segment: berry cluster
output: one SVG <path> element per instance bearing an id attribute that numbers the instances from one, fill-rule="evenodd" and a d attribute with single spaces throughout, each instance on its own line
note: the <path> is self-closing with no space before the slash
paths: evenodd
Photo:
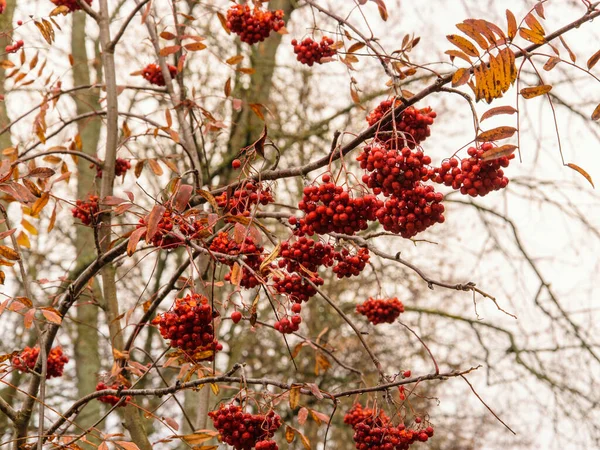
<path id="1" fill-rule="evenodd" d="M 378 414 L 374 409 L 364 408 L 359 404 L 355 404 L 344 417 L 344 423 L 349 424 L 355 432 L 354 439 L 357 450 L 406 450 L 416 441 L 426 442 L 435 433 L 431 426 L 419 429 L 407 429 L 404 424 L 394 425 L 390 419 L 381 409 Z"/>
<path id="2" fill-rule="evenodd" d="M 241 268 L 242 274 L 239 286 L 249 289 L 253 288 L 259 285 L 260 283 L 255 274 L 260 271 L 260 267 L 264 259 L 264 248 L 255 242 L 251 236 L 246 236 L 243 242 L 239 243 L 233 239 L 225 232 L 220 232 L 211 243 L 210 250 L 213 252 L 235 256 L 241 255 L 245 256 L 244 261 L 251 270 L 244 266 Z M 235 260 L 222 257 L 216 256 L 216 260 L 231 267 L 235 265 Z M 231 281 L 233 269 L 223 278 L 227 281 Z"/>
<path id="3" fill-rule="evenodd" d="M 441 167 L 435 169 L 435 176 L 431 179 L 438 183 L 442 183 L 456 190 L 460 190 L 461 194 L 474 197 L 479 196 L 484 196 L 491 192 L 505 188 L 509 181 L 504 175 L 502 167 L 506 168 L 515 156 L 514 154 L 487 161 L 482 161 L 482 155 L 493 148 L 492 143 L 483 143 L 480 148 L 470 147 L 468 151 L 469 158 L 462 160 L 459 168 L 459 161 L 454 157 L 442 163 Z"/>
<path id="4" fill-rule="evenodd" d="M 117 396 L 113 395 L 105 395 L 97 398 L 98 401 L 109 404 L 109 405 L 114 406 L 117 404 L 122 397 Z M 112 385 L 108 385 L 103 382 L 99 382 L 96 387 L 96 391 L 107 390 L 105 389 L 117 390 L 122 387 L 117 383 L 113 383 Z M 124 402 L 119 405 L 121 407 L 125 407 L 132 397 L 127 396 Z"/>
<path id="5" fill-rule="evenodd" d="M 69 12 L 73 12 L 82 9 L 80 5 L 78 4 L 77 0 L 52 0 L 50 1 L 58 7 L 61 6 L 66 6 L 69 10 Z M 88 5 L 92 5 L 92 0 L 85 0 Z"/>
<path id="6" fill-rule="evenodd" d="M 23 40 L 19 40 L 12 44 L 13 45 L 10 44 L 5 47 L 5 51 L 8 53 L 16 53 L 19 49 L 23 47 L 24 43 L 24 41 Z"/>
<path id="7" fill-rule="evenodd" d="M 445 208 L 441 203 L 443 199 L 443 194 L 435 192 L 433 186 L 420 183 L 412 189 L 403 190 L 399 197 L 394 196 L 384 202 L 384 206 L 377 211 L 377 218 L 385 230 L 400 235 L 405 238 L 412 238 L 418 233 L 437 223 L 443 223 L 445 220 L 443 213 Z"/>
<path id="8" fill-rule="evenodd" d="M 297 56 L 297 60 L 304 64 L 311 66 L 316 63 L 322 64 L 322 58 L 326 58 L 334 56 L 338 51 L 330 47 L 334 42 L 330 37 L 323 37 L 320 43 L 316 42 L 312 38 L 308 37 L 302 41 L 292 40 L 291 43 L 294 48 L 294 52 Z"/>
<path id="9" fill-rule="evenodd" d="M 263 189 L 260 183 L 248 182 L 234 191 L 229 198 L 227 191 L 215 198 L 218 206 L 233 215 L 243 215 L 248 216 L 252 206 L 257 204 L 266 205 L 275 201 L 269 187 Z"/>
<path id="10" fill-rule="evenodd" d="M 76 206 L 72 210 L 72 214 L 74 218 L 79 218 L 84 225 L 89 225 L 94 221 L 95 217 L 99 212 L 99 197 L 95 195 L 89 195 L 87 202 L 79 199 L 76 202 Z"/>
<path id="11" fill-rule="evenodd" d="M 160 66 L 156 64 L 148 64 L 142 71 L 142 77 L 152 84 L 159 86 L 165 86 L 165 80 L 162 73 Z M 178 71 L 176 67 L 171 65 L 167 65 L 170 73 L 172 79 L 177 75 Z"/>
<path id="12" fill-rule="evenodd" d="M 355 403 L 349 411 L 345 414 L 344 419 L 344 423 L 350 425 L 354 429 L 360 423 L 367 421 L 373 422 L 373 421 L 377 420 L 384 424 L 390 423 L 389 419 L 385 414 L 383 410 L 376 411 L 370 408 L 365 408 L 359 403 Z"/>
<path id="13" fill-rule="evenodd" d="M 358 305 L 356 308 L 357 313 L 361 314 L 367 317 L 368 320 L 375 325 L 382 323 L 393 323 L 404 310 L 404 305 L 397 298 L 387 299 L 376 299 L 370 298 L 363 303 Z"/>
<path id="14" fill-rule="evenodd" d="M 192 354 L 203 353 L 211 350 L 213 354 L 222 349 L 222 345 L 215 339 L 214 330 L 212 322 L 219 315 L 217 311 L 211 307 L 207 298 L 199 294 L 194 293 L 178 299 L 171 310 L 159 315 L 151 323 L 159 326 L 161 334 L 164 339 L 170 339 L 170 345 L 183 350 Z M 202 355 L 201 360 L 212 360 L 213 355 Z"/>
<path id="15" fill-rule="evenodd" d="M 382 202 L 373 195 L 367 195 L 355 198 L 351 196 L 350 192 L 330 181 L 329 175 L 323 175 L 324 184 L 317 186 L 308 186 L 304 188 L 304 195 L 298 206 L 306 214 L 304 218 L 300 219 L 295 234 L 302 235 L 324 234 L 334 232 L 352 235 L 359 231 L 367 229 L 369 221 L 375 220 L 377 209 L 382 206 Z"/>
<path id="16" fill-rule="evenodd" d="M 179 217 L 175 216 L 172 210 L 168 210 L 163 213 L 163 216 L 158 223 L 156 233 L 152 237 L 150 242 L 156 247 L 165 248 L 173 248 L 182 244 L 183 240 L 178 236 L 173 233 L 175 225 L 180 223 Z M 147 218 L 143 217 L 139 219 L 138 228 L 146 227 L 148 225 Z"/>
<path id="17" fill-rule="evenodd" d="M 278 446 L 266 446 L 265 441 L 271 438 L 281 425 L 281 417 L 271 410 L 266 414 L 256 414 L 244 413 L 241 407 L 231 404 L 226 406 L 221 405 L 218 410 L 212 411 L 208 413 L 215 427 L 219 432 L 223 441 L 237 450 L 249 450 L 253 448 L 265 450 L 276 450 Z M 262 443 L 259 448 L 258 443 Z"/>
<path id="18" fill-rule="evenodd" d="M 231 31 L 239 36 L 241 41 L 251 45 L 266 39 L 272 31 L 278 31 L 284 27 L 284 23 L 283 18 L 284 14 L 282 10 L 271 11 L 262 9 L 255 7 L 252 10 L 248 4 L 241 5 L 235 4 L 228 9 L 227 14 L 227 26 Z"/>
<path id="19" fill-rule="evenodd" d="M 357 158 L 361 167 L 369 173 L 363 175 L 362 180 L 376 195 L 381 194 L 387 197 L 394 195 L 400 197 L 403 191 L 411 188 L 420 181 L 427 181 L 434 173 L 432 168 L 427 167 L 431 162 L 431 158 L 419 150 L 411 150 L 405 147 L 401 150 L 395 149 L 388 149 L 379 145 L 366 146 Z"/>
<path id="20" fill-rule="evenodd" d="M 128 160 L 121 158 L 117 158 L 115 162 L 115 176 L 118 177 L 126 174 L 127 171 L 131 168 L 131 164 Z M 97 165 L 92 165 L 96 167 L 96 178 L 102 178 L 102 171 L 101 167 Z"/>
<path id="21" fill-rule="evenodd" d="M 46 379 L 63 376 L 64 366 L 70 359 L 63 353 L 62 347 L 58 346 L 51 349 L 51 350 L 47 358 L 47 366 Z M 31 348 L 26 346 L 20 353 L 12 358 L 11 362 L 13 367 L 17 370 L 24 372 L 34 369 L 41 349 L 38 347 Z"/>
<path id="22" fill-rule="evenodd" d="M 316 272 L 320 266 L 324 266 L 329 267 L 333 265 L 335 254 L 333 247 L 331 245 L 309 239 L 303 235 L 296 241 L 292 243 L 286 241 L 281 244 L 281 250 L 280 254 L 281 258 L 278 263 L 280 268 L 286 267 L 289 272 Z"/>
<path id="23" fill-rule="evenodd" d="M 394 121 L 385 127 L 381 127 L 379 131 L 385 136 L 388 132 L 394 131 L 402 133 L 400 140 L 403 144 L 406 139 L 406 146 L 413 148 L 430 136 L 430 126 L 438 115 L 429 107 L 421 109 L 417 109 L 411 106 L 405 109 L 402 114 L 395 122 L 395 128 L 393 127 Z M 378 105 L 375 109 L 368 114 L 366 119 L 369 125 L 371 126 L 379 122 L 386 113 L 392 109 L 393 100 L 385 100 Z M 394 105 L 396 108 L 401 107 L 401 103 L 398 99 Z M 387 141 L 389 138 L 381 140 Z"/>
<path id="24" fill-rule="evenodd" d="M 289 319 L 286 317 L 283 318 L 274 323 L 274 328 L 278 331 L 283 334 L 290 334 L 299 330 L 299 327 L 302 320 L 300 315 L 294 314 Z"/>
<path id="25" fill-rule="evenodd" d="M 368 248 L 360 248 L 353 256 L 348 249 L 344 248 L 341 251 L 336 253 L 335 258 L 338 262 L 332 269 L 338 278 L 357 276 L 363 271 L 370 258 Z"/>
<path id="26" fill-rule="evenodd" d="M 278 450 L 279 448 L 276 442 L 274 441 L 269 440 L 266 440 L 258 442 L 257 443 L 255 447 L 255 450 Z"/>
<path id="27" fill-rule="evenodd" d="M 282 276 L 276 274 L 273 278 L 275 290 L 280 294 L 287 295 L 291 301 L 299 304 L 303 302 L 307 302 L 312 296 L 316 295 L 317 291 L 305 278 L 296 274 L 286 274 Z M 310 276 L 306 276 L 315 286 L 320 286 L 324 284 L 324 280 L 318 276 Z"/>

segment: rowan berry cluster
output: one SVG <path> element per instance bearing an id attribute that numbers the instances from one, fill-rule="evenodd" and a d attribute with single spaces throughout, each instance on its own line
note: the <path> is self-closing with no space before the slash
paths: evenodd
<path id="1" fill-rule="evenodd" d="M 394 425 L 390 419 L 383 411 L 377 412 L 368 408 L 364 408 L 359 404 L 355 404 L 349 412 L 344 416 L 344 423 L 349 424 L 355 432 L 354 437 L 355 445 L 357 450 L 406 450 L 416 441 L 426 442 L 434 433 L 434 429 L 430 426 L 420 429 L 407 429 L 404 424 Z"/>
<path id="2" fill-rule="evenodd" d="M 68 363 L 69 359 L 63 352 L 62 347 L 58 346 L 51 349 L 47 357 L 47 367 L 46 378 L 61 377 L 63 374 L 65 364 Z M 26 347 L 19 354 L 14 356 L 11 361 L 13 367 L 17 370 L 24 372 L 34 369 L 40 352 L 40 347 Z"/>
<path id="3" fill-rule="evenodd" d="M 156 64 L 148 64 L 142 71 L 142 77 L 152 84 L 159 86 L 165 86 L 165 80 L 161 70 L 160 66 Z M 176 76 L 178 72 L 177 67 L 168 64 L 168 68 L 172 79 Z"/>
<path id="4" fill-rule="evenodd" d="M 283 10 L 274 10 L 276 11 L 265 10 L 255 7 L 252 10 L 248 4 L 241 5 L 235 4 L 228 9 L 227 14 L 227 26 L 230 31 L 238 35 L 241 41 L 251 45 L 266 39 L 272 31 L 280 31 L 284 26 L 283 18 L 284 14 Z"/>
<path id="5" fill-rule="evenodd" d="M 329 175 L 323 175 L 324 184 L 317 186 L 308 186 L 304 188 L 304 195 L 298 206 L 306 214 L 304 218 L 300 219 L 295 234 L 302 235 L 324 234 L 334 232 L 352 235 L 359 231 L 367 229 L 369 221 L 375 220 L 377 209 L 382 206 L 382 201 L 370 194 L 360 197 L 354 198 L 350 192 L 330 181 Z"/>
<path id="6" fill-rule="evenodd" d="M 98 401 L 109 404 L 109 405 L 114 406 L 117 404 L 122 397 L 117 396 L 113 395 L 105 395 L 97 398 Z M 113 383 L 112 385 L 108 385 L 103 382 L 99 382 L 96 387 L 96 391 L 107 390 L 105 389 L 117 390 L 122 387 L 117 383 Z M 127 396 L 124 401 L 118 406 L 125 407 L 130 400 L 131 402 L 131 396 Z"/>
<path id="7" fill-rule="evenodd" d="M 334 56 L 338 51 L 330 47 L 334 42 L 331 38 L 323 36 L 320 43 L 315 41 L 312 38 L 308 37 L 299 42 L 295 38 L 290 42 L 294 48 L 294 52 L 297 56 L 298 61 L 309 66 L 313 66 L 314 63 L 322 64 L 322 58 L 326 58 Z"/>
<path id="8" fill-rule="evenodd" d="M 84 225 L 90 225 L 94 221 L 95 217 L 99 212 L 99 197 L 95 195 L 89 195 L 88 200 L 86 201 L 77 199 L 76 206 L 72 209 L 72 213 L 73 217 L 80 219 Z"/>
<path id="9" fill-rule="evenodd" d="M 430 124 L 431 126 L 438 114 L 429 107 L 421 109 L 417 109 L 411 106 L 405 109 L 402 113 L 400 117 L 386 126 L 377 130 L 382 134 L 377 136 L 381 141 L 390 141 L 388 134 L 393 131 L 401 133 L 401 136 L 394 138 L 403 143 L 400 147 L 407 146 L 412 149 L 430 136 Z M 379 122 L 386 113 L 392 109 L 393 100 L 385 100 L 378 105 L 375 109 L 368 114 L 366 119 L 369 125 L 371 126 Z M 393 107 L 398 108 L 403 104 L 397 99 Z M 406 145 L 403 144 L 406 140 Z"/>
<path id="10" fill-rule="evenodd" d="M 278 264 L 280 268 L 286 267 L 289 272 L 306 273 L 306 269 L 310 272 L 316 272 L 322 266 L 329 267 L 333 265 L 335 256 L 334 248 L 330 244 L 326 244 L 319 241 L 315 241 L 303 236 L 296 241 L 292 243 L 286 241 L 281 244 L 280 259 Z"/>
<path id="11" fill-rule="evenodd" d="M 278 331 L 283 334 L 290 334 L 299 330 L 299 327 L 302 320 L 300 315 L 294 314 L 289 319 L 286 317 L 282 318 L 273 324 L 274 329 Z"/>
<path id="12" fill-rule="evenodd" d="M 160 314 L 151 323 L 159 326 L 162 337 L 169 340 L 172 347 L 179 348 L 193 355 L 212 351 L 212 355 L 202 355 L 201 360 L 212 360 L 215 352 L 222 350 L 222 346 L 215 338 L 213 320 L 220 315 L 216 310 L 212 308 L 207 297 L 195 293 L 176 299 L 175 303 L 170 311 Z"/>
<path id="13" fill-rule="evenodd" d="M 356 308 L 357 313 L 365 316 L 369 321 L 375 325 L 383 323 L 393 323 L 400 315 L 404 310 L 404 305 L 397 298 L 387 299 L 378 299 L 370 298 L 363 303 L 358 305 Z"/>
<path id="14" fill-rule="evenodd" d="M 255 450 L 278 450 L 279 448 L 276 442 L 274 441 L 269 440 L 266 440 L 258 442 L 257 443 L 255 447 Z"/>
<path id="15" fill-rule="evenodd" d="M 308 279 L 316 286 L 320 286 L 324 284 L 324 280 L 318 276 L 312 276 L 306 275 L 305 277 L 295 274 L 285 274 L 282 276 L 276 274 L 273 278 L 275 290 L 280 294 L 287 295 L 291 301 L 299 304 L 303 302 L 307 302 L 312 296 L 316 295 L 317 291 L 307 280 Z"/>
<path id="16" fill-rule="evenodd" d="M 435 169 L 435 176 L 431 179 L 438 183 L 442 183 L 456 190 L 460 190 L 461 194 L 474 197 L 479 196 L 484 196 L 491 192 L 505 188 L 509 181 L 503 172 L 502 167 L 506 168 L 515 156 L 514 154 L 487 161 L 483 161 L 482 157 L 484 153 L 492 149 L 493 145 L 490 143 L 483 143 L 480 148 L 472 147 L 468 149 L 469 158 L 461 161 L 460 166 L 458 160 L 454 157 L 442 163 L 441 167 Z"/>
<path id="17" fill-rule="evenodd" d="M 82 9 L 77 0 L 51 0 L 52 3 L 58 7 L 59 6 L 66 6 L 69 10 L 69 12 L 73 12 Z M 88 5 L 92 5 L 92 0 L 85 0 L 85 1 Z"/>
<path id="18" fill-rule="evenodd" d="M 369 252 L 367 248 L 360 248 L 355 254 L 351 254 L 349 250 L 344 247 L 340 252 L 336 252 L 335 258 L 338 263 L 334 266 L 332 270 L 336 275 L 340 279 L 345 277 L 358 276 L 364 269 L 370 258 Z"/>
<path id="19" fill-rule="evenodd" d="M 389 149 L 377 144 L 366 146 L 356 159 L 360 162 L 360 167 L 369 172 L 363 175 L 362 180 L 376 195 L 381 194 L 387 197 L 392 196 L 400 197 L 403 191 L 411 188 L 420 181 L 426 181 L 434 174 L 434 170 L 428 166 L 432 159 L 420 150 L 411 150 L 406 147 L 401 150 L 397 149 Z"/>
<path id="20" fill-rule="evenodd" d="M 230 197 L 227 192 L 215 197 L 218 206 L 227 212 L 233 215 L 250 215 L 251 207 L 256 204 L 266 205 L 275 201 L 269 187 L 263 189 L 260 183 L 248 182 L 234 191 Z"/>
<path id="21" fill-rule="evenodd" d="M 436 223 L 443 223 L 445 220 L 443 213 L 445 209 L 442 204 L 443 194 L 435 192 L 433 186 L 429 185 L 418 184 L 414 189 L 404 190 L 400 197 L 393 197 L 385 201 L 384 206 L 377 211 L 377 218 L 385 230 L 400 235 L 405 238 L 412 238 L 418 233 L 423 231 Z"/>
<path id="22" fill-rule="evenodd" d="M 266 414 L 256 414 L 244 413 L 241 407 L 229 404 L 231 405 L 220 405 L 219 409 L 208 413 L 215 427 L 220 433 L 222 441 L 238 450 L 248 450 L 255 448 L 258 450 L 277 449 L 277 446 L 267 446 L 263 441 L 268 441 L 281 426 L 281 417 L 271 410 Z M 258 443 L 262 444 L 258 448 Z"/>
<path id="23" fill-rule="evenodd" d="M 19 49 L 23 47 L 24 43 L 24 41 L 23 40 L 19 40 L 14 43 L 15 44 L 10 44 L 5 47 L 5 51 L 8 53 L 16 53 Z"/>
<path id="24" fill-rule="evenodd" d="M 166 210 L 158 223 L 156 232 L 152 237 L 150 241 L 155 247 L 166 248 L 172 248 L 177 247 L 183 243 L 182 237 L 174 235 L 174 230 L 175 226 L 178 222 L 177 218 L 172 210 Z M 148 218 L 142 216 L 139 221 L 137 228 L 147 227 L 148 223 Z"/>
<path id="25" fill-rule="evenodd" d="M 255 242 L 251 236 L 246 236 L 243 242 L 239 243 L 225 232 L 220 232 L 211 243 L 210 250 L 213 252 L 234 256 L 243 255 L 245 264 L 249 267 L 244 266 L 240 269 L 242 272 L 239 286 L 249 289 L 253 288 L 259 285 L 260 281 L 255 275 L 260 272 L 260 267 L 264 259 L 264 248 Z M 217 255 L 216 260 L 231 267 L 235 265 L 236 261 L 232 259 L 221 257 Z M 223 278 L 227 281 L 231 281 L 233 273 L 233 269 Z"/>
<path id="26" fill-rule="evenodd" d="M 115 162 L 115 176 L 119 177 L 120 176 L 125 175 L 127 171 L 131 168 L 131 164 L 128 160 L 121 158 L 117 158 Z M 102 170 L 100 166 L 94 165 L 96 168 L 96 178 L 102 178 Z"/>

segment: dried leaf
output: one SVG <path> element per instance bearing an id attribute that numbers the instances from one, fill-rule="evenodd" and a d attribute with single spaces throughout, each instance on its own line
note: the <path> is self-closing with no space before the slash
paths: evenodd
<path id="1" fill-rule="evenodd" d="M 455 88 L 456 87 L 466 84 L 471 74 L 470 69 L 466 68 L 459 68 L 454 74 L 452 78 L 452 84 Z"/>
<path id="2" fill-rule="evenodd" d="M 226 61 L 227 64 L 232 65 L 236 65 L 242 62 L 244 58 L 244 56 L 240 54 L 229 58 Z"/>
<path id="3" fill-rule="evenodd" d="M 517 130 L 516 128 L 507 126 L 501 126 L 496 128 L 483 132 L 477 136 L 477 141 L 482 142 L 495 141 L 508 138 L 514 135 Z"/>
<path id="4" fill-rule="evenodd" d="M 15 261 L 19 260 L 19 254 L 13 249 L 7 246 L 1 245 L 0 246 L 0 256 L 1 256 L 11 261 Z"/>
<path id="5" fill-rule="evenodd" d="M 472 42 L 461 36 L 455 35 L 446 35 L 447 38 L 450 42 L 468 55 L 474 57 L 479 57 L 479 52 Z"/>
<path id="6" fill-rule="evenodd" d="M 595 187 L 593 181 L 590 175 L 583 169 L 577 165 L 572 163 L 568 163 L 567 166 L 576 171 L 586 178 L 587 181 L 591 184 L 594 189 Z"/>
<path id="7" fill-rule="evenodd" d="M 506 144 L 501 146 L 493 148 L 483 153 L 482 158 L 483 161 L 487 161 L 497 159 L 512 154 L 517 148 L 517 146 L 509 144 Z"/>
<path id="8" fill-rule="evenodd" d="M 299 410 L 298 415 L 298 422 L 300 425 L 304 425 L 308 417 L 308 409 L 304 407 L 303 407 Z"/>
<path id="9" fill-rule="evenodd" d="M 227 24 L 227 20 L 225 16 L 222 13 L 218 12 L 217 11 L 217 16 L 223 28 L 227 33 L 227 34 L 231 34 L 231 32 L 228 27 Z"/>
<path id="10" fill-rule="evenodd" d="M 448 50 L 444 52 L 444 53 L 449 55 L 451 60 L 452 61 L 453 61 L 455 57 L 461 58 L 470 64 L 472 63 L 470 57 L 464 53 L 460 51 L 456 50 Z"/>
<path id="11" fill-rule="evenodd" d="M 37 167 L 30 171 L 26 176 L 26 177 L 37 178 L 42 178 L 40 179 L 48 178 L 52 176 L 56 173 L 53 169 L 45 167 Z"/>
<path id="12" fill-rule="evenodd" d="M 62 319 L 60 315 L 56 312 L 50 310 L 42 309 L 42 313 L 45 318 L 50 322 L 60 325 L 62 323 Z"/>
<path id="13" fill-rule="evenodd" d="M 543 36 L 545 35 L 545 31 L 541 24 L 539 22 L 532 13 L 529 13 L 525 18 L 525 22 L 532 30 L 534 32 L 538 34 Z"/>
<path id="14" fill-rule="evenodd" d="M 597 64 L 600 59 L 600 50 L 598 50 L 595 54 L 591 56 L 587 62 L 587 68 L 590 70 Z"/>
<path id="15" fill-rule="evenodd" d="M 288 443 L 292 443 L 295 437 L 295 432 L 293 428 L 289 426 L 286 426 L 285 437 L 285 438 Z"/>
<path id="16" fill-rule="evenodd" d="M 519 35 L 524 39 L 535 44 L 541 45 L 545 43 L 546 41 L 543 35 L 539 34 L 532 30 L 526 28 L 523 28 L 519 29 Z"/>
<path id="17" fill-rule="evenodd" d="M 162 168 L 156 159 L 149 159 L 148 162 L 150 166 L 150 167 L 155 175 L 160 176 L 164 173 Z"/>
<path id="18" fill-rule="evenodd" d="M 185 185 L 180 185 L 173 201 L 173 206 L 177 211 L 182 211 L 186 208 L 193 193 L 194 188 L 190 185 L 184 184 Z"/>
<path id="19" fill-rule="evenodd" d="M 133 442 L 121 441 L 115 441 L 118 445 L 122 447 L 126 450 L 140 450 L 138 446 L 134 443 Z"/>
<path id="20" fill-rule="evenodd" d="M 163 217 L 163 215 L 166 209 L 163 205 L 155 204 L 148 217 L 147 222 L 147 231 L 145 239 L 147 243 L 150 242 L 155 235 L 158 231 L 158 225 L 160 221 Z"/>
<path id="21" fill-rule="evenodd" d="M 544 70 L 549 71 L 553 69 L 560 61 L 562 60 L 558 57 L 553 56 L 548 59 L 548 61 L 544 64 L 543 68 Z"/>
<path id="22" fill-rule="evenodd" d="M 600 104 L 598 104 L 592 114 L 591 119 L 595 121 L 596 121 L 600 120 Z"/>
<path id="23" fill-rule="evenodd" d="M 489 48 L 489 44 L 487 40 L 483 37 L 476 27 L 471 23 L 467 23 L 463 22 L 456 25 L 457 28 L 464 33 L 469 37 L 475 41 L 481 48 L 485 50 Z"/>
<path id="24" fill-rule="evenodd" d="M 547 94 L 552 89 L 552 85 L 540 85 L 538 86 L 525 88 L 521 89 L 520 93 L 525 99 L 529 99 L 534 98 L 541 95 Z"/>
<path id="25" fill-rule="evenodd" d="M 499 107 L 494 107 L 482 114 L 480 121 L 483 121 L 494 116 L 502 114 L 508 114 L 510 115 L 516 113 L 517 111 L 514 107 L 510 106 L 501 106 Z"/>
<path id="26" fill-rule="evenodd" d="M 184 45 L 184 47 L 186 50 L 194 52 L 195 51 L 199 51 L 207 48 L 208 47 L 204 44 L 200 42 L 197 42 L 193 43 Z"/>
<path id="27" fill-rule="evenodd" d="M 289 405 L 292 410 L 296 409 L 299 403 L 300 397 L 300 387 L 296 386 L 293 386 L 290 391 L 289 396 Z"/>
<path id="28" fill-rule="evenodd" d="M 181 45 L 172 45 L 174 46 L 169 46 L 165 47 L 160 50 L 159 55 L 163 57 L 173 54 L 177 52 L 181 49 Z"/>
<path id="29" fill-rule="evenodd" d="M 507 21 L 508 25 L 508 37 L 512 40 L 516 36 L 517 28 L 517 24 L 516 19 L 514 15 L 511 11 L 507 9 L 506 12 Z"/>

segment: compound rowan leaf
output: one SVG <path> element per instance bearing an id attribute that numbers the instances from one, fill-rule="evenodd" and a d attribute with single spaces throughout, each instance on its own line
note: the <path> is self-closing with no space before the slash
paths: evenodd
<path id="1" fill-rule="evenodd" d="M 485 131 L 478 135 L 476 140 L 480 142 L 496 141 L 508 138 L 514 135 L 517 130 L 516 128 L 508 126 L 501 126 L 499 127 Z"/>
<path id="2" fill-rule="evenodd" d="M 516 36 L 517 30 L 517 24 L 516 19 L 514 15 L 511 11 L 507 9 L 506 11 L 506 15 L 508 26 L 508 37 L 512 40 Z"/>
<path id="3" fill-rule="evenodd" d="M 600 104 L 598 104 L 593 112 L 591 116 L 592 120 L 596 121 L 600 120 Z"/>
<path id="4" fill-rule="evenodd" d="M 456 87 L 466 84 L 469 79 L 470 75 L 470 69 L 466 68 L 459 68 L 454 74 L 452 78 L 452 84 L 455 88 Z"/>
<path id="5" fill-rule="evenodd" d="M 515 113 L 518 111 L 513 107 L 508 105 L 506 106 L 494 107 L 482 114 L 480 121 L 483 121 L 494 116 L 504 114 L 508 114 L 510 115 Z"/>
<path id="6" fill-rule="evenodd" d="M 587 181 L 591 184 L 594 189 L 595 187 L 593 181 L 590 175 L 583 169 L 577 165 L 572 163 L 568 163 L 567 166 L 581 174 L 584 178 L 585 177 Z"/>
<path id="7" fill-rule="evenodd" d="M 479 57 L 479 52 L 472 42 L 465 38 L 461 36 L 455 35 L 446 35 L 447 39 L 454 45 L 456 46 L 465 53 L 470 56 L 475 57 Z"/>
<path id="8" fill-rule="evenodd" d="M 482 154 L 482 160 L 487 161 L 497 159 L 512 154 L 517 148 L 517 146 L 508 144 L 497 147 L 495 147 L 487 151 Z"/>
<path id="9" fill-rule="evenodd" d="M 525 99 L 529 99 L 537 97 L 546 94 L 551 91 L 552 87 L 551 85 L 540 85 L 533 87 L 529 87 L 521 89 L 520 93 Z"/>
<path id="10" fill-rule="evenodd" d="M 590 70 L 597 64 L 600 59 L 600 50 L 598 50 L 595 54 L 591 56 L 587 62 L 587 68 Z"/>

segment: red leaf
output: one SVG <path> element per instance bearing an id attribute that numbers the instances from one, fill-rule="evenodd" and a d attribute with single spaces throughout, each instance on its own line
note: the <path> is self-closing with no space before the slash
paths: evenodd
<path id="1" fill-rule="evenodd" d="M 142 227 L 133 231 L 129 239 L 129 240 L 127 248 L 127 252 L 128 256 L 132 256 L 135 251 L 136 248 L 139 241 L 146 231 L 146 227 Z"/>
<path id="2" fill-rule="evenodd" d="M 186 207 L 193 193 L 193 186 L 189 185 L 181 185 L 178 190 L 175 196 L 173 204 L 174 208 L 179 211 L 183 211 Z"/>
<path id="3" fill-rule="evenodd" d="M 158 230 L 158 225 L 163 216 L 166 209 L 163 205 L 155 205 L 150 213 L 148 217 L 147 227 L 147 231 L 145 239 L 147 243 L 152 239 Z"/>
<path id="4" fill-rule="evenodd" d="M 300 425 L 303 425 L 306 421 L 308 417 L 308 409 L 304 407 L 303 407 L 299 410 L 298 415 L 298 421 Z"/>

